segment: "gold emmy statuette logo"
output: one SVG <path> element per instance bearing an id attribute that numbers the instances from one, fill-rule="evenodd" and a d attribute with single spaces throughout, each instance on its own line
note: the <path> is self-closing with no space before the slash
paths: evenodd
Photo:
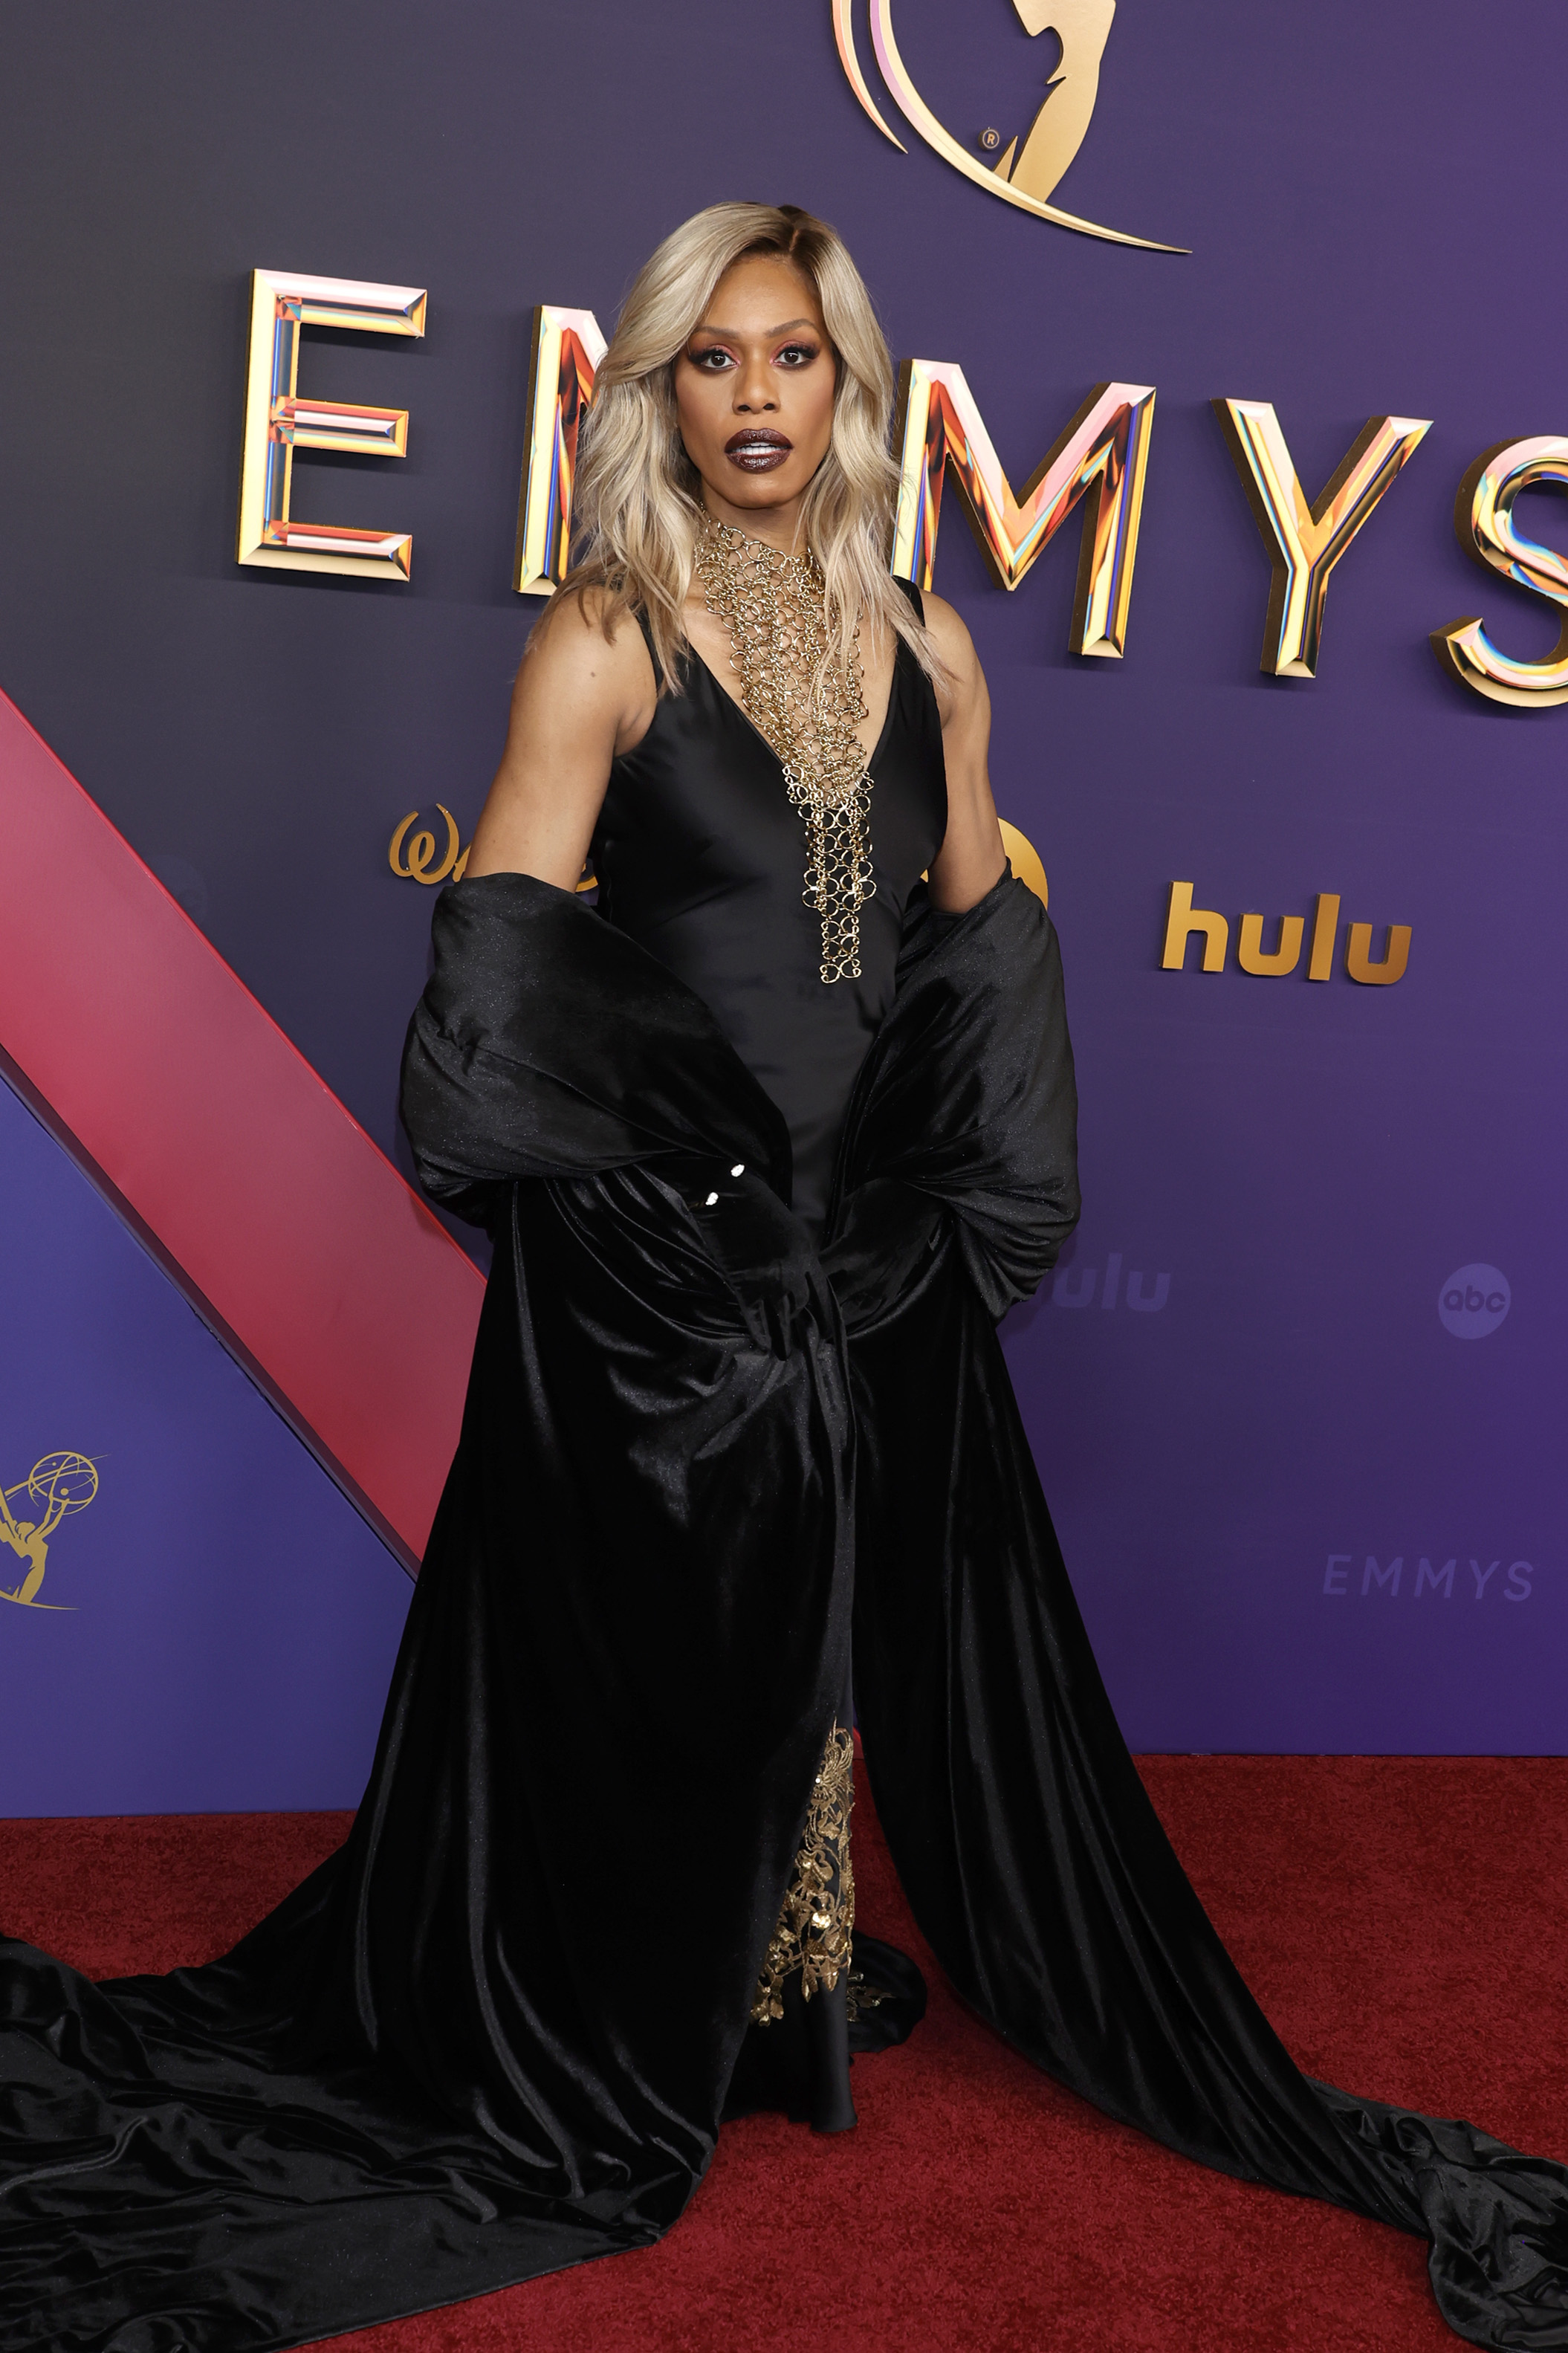
<path id="1" fill-rule="evenodd" d="M 42 1457 L 24 1482 L 0 1493 L 0 1545 L 7 1546 L 28 1568 L 16 1590 L 0 1589 L 0 1599 L 44 1609 L 68 1609 L 69 1606 L 40 1602 L 37 1598 L 46 1573 L 48 1541 L 63 1519 L 85 1509 L 98 1493 L 98 1472 L 93 1461 L 78 1452 L 63 1451 Z M 22 1517 L 12 1513 L 12 1498 L 26 1497 L 23 1509 L 37 1506 L 39 1517 Z"/>
<path id="2" fill-rule="evenodd" d="M 1115 0 L 1013 0 L 1020 22 L 1032 38 L 1050 31 L 1061 52 L 1026 132 L 1005 143 L 995 130 L 983 132 L 978 144 L 996 160 L 984 165 L 944 127 L 915 88 L 899 49 L 892 25 L 892 0 L 868 0 L 870 40 L 886 86 L 903 116 L 931 148 L 971 181 L 1000 198 L 1047 221 L 1100 238 L 1152 250 L 1174 253 L 1188 250 L 1115 230 L 1067 212 L 1047 201 L 1082 145 L 1095 108 L 1101 60 L 1115 11 Z M 857 54 L 853 18 L 855 0 L 832 0 L 835 36 L 843 69 L 863 110 L 900 153 L 908 152 L 886 122 L 871 94 Z"/>

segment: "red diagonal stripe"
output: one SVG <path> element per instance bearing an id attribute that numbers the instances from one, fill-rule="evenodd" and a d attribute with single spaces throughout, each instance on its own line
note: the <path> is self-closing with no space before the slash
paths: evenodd
<path id="1" fill-rule="evenodd" d="M 0 1043 L 38 1097 L 231 1335 L 334 1473 L 413 1558 L 422 1551 L 455 1442 L 484 1283 L 478 1270 L 10 702 L 0 694 Z"/>

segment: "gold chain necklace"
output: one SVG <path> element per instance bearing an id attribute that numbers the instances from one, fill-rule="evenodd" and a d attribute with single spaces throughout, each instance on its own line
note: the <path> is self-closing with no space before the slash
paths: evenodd
<path id="1" fill-rule="evenodd" d="M 783 765 L 789 799 L 805 819 L 808 858 L 802 902 L 821 916 L 821 981 L 859 977 L 859 907 L 874 894 L 869 824 L 870 777 L 856 724 L 866 716 L 858 638 L 847 674 L 832 665 L 818 687 L 813 683 L 826 644 L 824 577 L 813 555 L 787 555 L 705 516 L 697 540 L 696 561 L 708 608 L 728 629 L 743 708 Z"/>

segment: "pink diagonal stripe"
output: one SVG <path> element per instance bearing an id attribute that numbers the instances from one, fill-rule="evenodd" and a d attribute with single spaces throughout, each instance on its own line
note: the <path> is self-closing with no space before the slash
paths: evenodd
<path id="1" fill-rule="evenodd" d="M 0 1044 L 60 1123 L 236 1337 L 308 1433 L 416 1558 L 422 1550 L 454 1448 L 484 1282 L 477 1269 L 24 718 L 2 693 L 0 700 Z"/>

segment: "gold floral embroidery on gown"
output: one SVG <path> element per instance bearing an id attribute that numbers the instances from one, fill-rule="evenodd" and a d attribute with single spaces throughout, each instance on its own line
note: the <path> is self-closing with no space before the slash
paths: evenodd
<path id="1" fill-rule="evenodd" d="M 883 1997 L 851 1968 L 855 1912 L 855 1891 L 850 1846 L 850 1820 L 853 1804 L 853 1737 L 849 1731 L 834 1724 L 816 1778 L 791 1882 L 760 1973 L 751 2015 L 759 2025 L 784 2017 L 783 1989 L 789 1977 L 799 1972 L 803 2000 L 837 1988 L 841 1972 L 846 1976 L 850 2017 L 877 2006 Z"/>

